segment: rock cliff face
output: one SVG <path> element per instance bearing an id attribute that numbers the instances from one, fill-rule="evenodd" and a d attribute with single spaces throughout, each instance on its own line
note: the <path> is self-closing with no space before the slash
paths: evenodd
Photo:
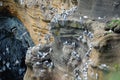
<path id="1" fill-rule="evenodd" d="M 107 0 L 33 0 L 3 0 L 1 1 L 0 2 L 0 12 L 8 11 L 11 15 L 16 17 L 21 20 L 21 21 L 27 29 L 33 41 L 33 42 L 37 45 L 33 47 L 29 47 L 33 45 L 32 40 L 31 42 L 29 35 L 22 30 L 23 34 L 19 33 L 20 36 L 24 35 L 25 41 L 23 38 L 23 45 L 18 45 L 23 47 L 25 50 L 21 50 L 20 54 L 25 53 L 26 49 L 27 47 L 28 49 L 26 55 L 25 62 L 27 66 L 27 70 L 24 76 L 24 80 L 82 80 L 107 80 L 109 79 L 105 77 L 112 75 L 108 73 L 114 72 L 119 69 L 120 60 L 119 57 L 119 35 L 111 31 L 113 30 L 107 31 L 103 30 L 106 26 L 106 25 L 105 21 L 115 16 L 115 17 L 119 16 L 119 1 Z M 4 34 L 7 35 L 0 38 L 2 39 L 10 34 L 10 36 L 14 34 L 14 30 L 16 33 L 16 27 L 9 27 L 5 28 L 5 30 L 7 29 L 8 34 Z M 7 18 L 11 20 L 10 21 L 14 20 L 14 18 Z M 20 26 L 17 27 L 17 28 L 21 30 Z M 10 32 L 9 29 L 13 31 L 13 33 Z M 119 25 L 117 30 L 118 32 L 119 30 Z M 16 38 L 19 35 L 17 34 L 16 34 Z M 2 32 L 0 33 L 4 33 L 4 31 Z M 3 29 L 2 26 L 1 29 Z M 22 42 L 17 42 L 20 43 Z"/>

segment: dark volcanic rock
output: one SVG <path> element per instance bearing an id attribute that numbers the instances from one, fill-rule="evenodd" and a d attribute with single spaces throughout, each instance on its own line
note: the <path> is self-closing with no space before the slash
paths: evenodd
<path id="1" fill-rule="evenodd" d="M 25 70 L 26 69 L 24 59 L 25 61 L 25 55 L 27 48 L 34 45 L 34 44 L 31 39 L 29 34 L 22 23 L 16 18 L 11 16 L 6 16 L 0 15 L 0 80 L 23 80 L 23 77 Z"/>

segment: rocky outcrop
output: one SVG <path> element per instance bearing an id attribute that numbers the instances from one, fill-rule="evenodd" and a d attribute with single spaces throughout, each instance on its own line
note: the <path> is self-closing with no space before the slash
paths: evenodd
<path id="1" fill-rule="evenodd" d="M 104 28 L 107 25 L 104 22 L 109 21 L 105 19 L 107 19 L 117 15 L 118 17 L 119 15 L 119 1 L 115 1 L 111 0 L 110 1 L 104 0 L 70 0 L 50 0 L 52 1 L 46 0 L 34 0 L 36 1 L 30 0 L 2 0 L 0 3 L 0 11 L 4 13 L 4 10 L 8 11 L 11 15 L 15 16 L 21 20 L 24 25 L 27 29 L 35 44 L 40 44 L 33 47 L 30 47 L 27 52 L 25 62 L 27 66 L 27 70 L 25 76 L 24 75 L 24 80 L 75 80 L 85 79 L 84 80 L 90 79 L 88 80 L 109 80 L 104 78 L 104 74 L 109 76 L 109 73 L 114 71 L 120 67 L 118 67 L 119 61 L 119 47 L 115 47 L 115 49 L 113 46 L 119 45 L 119 34 L 115 34 L 114 32 L 118 31 L 117 33 L 119 33 L 119 25 L 112 31 L 108 29 L 108 31 L 105 31 Z M 29 41 L 28 36 L 25 36 L 25 41 L 23 41 L 27 47 L 30 42 Z M 13 32 L 12 37 L 15 30 L 16 33 L 16 27 L 12 27 L 12 29 L 10 28 Z M 117 64 L 117 68 L 113 66 Z M 116 61 L 114 61 L 114 58 L 116 58 Z M 97 19 L 95 18 L 93 17 L 97 17 Z M 26 33 L 22 34 L 25 35 Z M 11 31 L 10 34 L 11 36 Z"/>
<path id="2" fill-rule="evenodd" d="M 83 24 L 81 24 L 77 21 L 61 21 L 61 20 L 57 22 L 59 23 L 51 23 L 51 26 L 53 26 L 51 29 L 51 33 L 53 34 L 54 38 L 55 41 L 50 46 L 53 50 L 51 53 L 50 58 L 54 65 L 53 69 L 52 70 L 52 75 L 49 77 L 46 78 L 51 78 L 51 80 L 65 80 L 76 79 L 74 80 L 83 79 L 96 80 L 96 79 L 100 80 L 109 79 L 109 78 L 104 77 L 109 75 L 109 73 L 116 71 L 116 67 L 113 67 L 117 64 L 118 66 L 119 62 L 119 47 L 115 47 L 118 46 L 119 46 L 119 34 L 116 34 L 112 32 L 106 31 L 105 32 L 104 28 L 106 25 L 105 23 L 101 23 L 97 21 L 88 20 Z M 27 63 L 28 69 L 32 68 L 31 69 L 31 71 L 28 70 L 24 78 L 25 80 L 28 78 L 25 78 L 31 75 L 28 72 L 35 73 L 32 67 L 34 66 L 29 66 Z M 26 55 L 26 60 L 28 60 L 28 55 Z M 74 24 L 75 22 L 75 26 L 70 24 Z M 42 49 L 45 50 L 45 47 Z M 42 79 L 41 77 L 39 80 Z M 37 49 L 36 47 L 35 51 Z M 40 48 L 39 51 L 41 51 Z M 37 76 L 36 79 L 38 79 Z M 99 27 L 94 27 L 97 26 Z M 64 26 L 63 24 L 64 22 Z"/>

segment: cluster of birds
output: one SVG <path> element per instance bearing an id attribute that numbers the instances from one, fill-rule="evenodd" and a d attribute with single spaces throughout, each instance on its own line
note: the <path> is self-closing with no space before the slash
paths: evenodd
<path id="1" fill-rule="evenodd" d="M 92 39 L 94 37 L 93 33 L 87 30 L 86 30 L 84 31 L 83 31 L 82 35 L 81 35 L 76 39 L 79 41 L 83 41 L 81 42 L 86 43 L 87 42 L 87 38 Z"/>
<path id="2" fill-rule="evenodd" d="M 51 47 L 47 48 L 48 49 L 44 48 L 47 49 L 45 51 L 41 51 L 40 49 L 42 45 L 39 45 L 28 49 L 26 56 L 26 62 L 30 62 L 32 65 L 34 73 L 36 74 L 36 71 L 38 70 L 36 70 L 38 66 L 39 70 L 43 70 L 46 71 L 46 69 L 51 70 L 52 70 L 52 69 L 54 65 L 51 59 L 50 58 L 50 53 L 52 53 L 52 51 L 53 51 Z M 41 74 L 41 71 L 38 72 Z"/>
<path id="3" fill-rule="evenodd" d="M 88 80 L 88 64 L 87 62 L 84 64 L 83 65 L 82 73 L 83 77 L 84 80 Z"/>
<path id="4" fill-rule="evenodd" d="M 76 50 L 75 51 L 76 46 L 76 42 L 68 43 L 70 42 L 66 41 L 62 44 L 65 45 L 71 46 L 72 50 L 72 52 L 70 54 L 72 59 L 75 59 L 79 61 L 81 60 L 80 57 L 80 56 Z"/>
<path id="5" fill-rule="evenodd" d="M 82 80 L 82 78 L 80 76 L 80 72 L 79 68 L 75 68 L 73 71 L 75 80 Z"/>
<path id="6" fill-rule="evenodd" d="M 81 68 L 78 68 L 78 67 L 73 70 L 75 80 L 88 80 L 88 68 L 89 64 L 93 63 L 89 60 L 87 61 L 83 64 Z M 96 80 L 98 80 L 99 77 L 97 72 L 95 75 L 93 71 L 93 74 L 91 73 L 93 77 L 95 77 Z"/>
<path id="7" fill-rule="evenodd" d="M 58 14 L 54 14 L 56 15 L 52 18 L 51 22 L 56 22 L 57 23 L 59 18 L 64 18 L 62 19 L 66 20 L 67 16 L 72 15 L 72 13 L 74 13 L 77 8 L 77 6 L 73 7 L 71 9 L 67 10 L 63 9 L 62 13 Z"/>
<path id="8" fill-rule="evenodd" d="M 88 80 L 88 67 L 90 63 L 91 65 L 92 61 L 88 61 L 90 60 L 88 59 L 92 50 L 92 45 L 90 45 L 88 50 L 85 54 L 83 58 L 83 59 L 87 60 L 86 61 L 82 63 L 82 67 L 81 71 L 78 67 L 78 64 L 73 71 L 75 79 L 76 80 L 83 80 L 81 79 L 86 80 Z M 81 56 L 75 51 L 76 43 L 77 42 L 68 43 L 70 42 L 66 41 L 62 44 L 65 45 L 70 45 L 73 49 L 71 53 L 71 56 L 69 61 L 73 61 L 71 59 L 77 60 L 79 63 L 81 60 Z M 87 42 L 87 38 L 90 39 L 92 39 L 94 37 L 93 33 L 87 30 L 84 30 L 82 34 L 83 35 L 80 35 L 77 39 L 78 41 L 82 41 L 83 43 Z M 96 80 L 98 79 L 98 75 L 96 72 Z"/>

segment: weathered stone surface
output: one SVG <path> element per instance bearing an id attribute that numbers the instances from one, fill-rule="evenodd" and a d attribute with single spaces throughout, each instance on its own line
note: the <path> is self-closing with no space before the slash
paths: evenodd
<path id="1" fill-rule="evenodd" d="M 37 46 L 29 48 L 30 52 L 27 52 L 25 61 L 27 66 L 27 70 L 25 76 L 24 75 L 24 80 L 72 80 L 77 79 L 81 77 L 82 79 L 87 78 L 89 78 L 89 80 L 104 80 L 103 74 L 104 76 L 104 70 L 106 67 L 102 69 L 101 66 L 103 64 L 110 66 L 110 61 L 114 66 L 114 63 L 120 64 L 119 63 L 119 47 L 114 47 L 117 45 L 119 46 L 119 34 L 114 34 L 114 30 L 119 31 L 119 27 L 114 27 L 113 32 L 109 31 L 104 31 L 104 29 L 106 25 L 104 22 L 109 21 L 108 18 L 115 17 L 119 16 L 119 1 L 107 0 L 48 0 L 50 1 L 44 0 L 23 0 L 23 3 L 21 2 L 22 0 L 2 0 L 4 5 L 0 6 L 0 11 L 8 10 L 10 14 L 19 18 L 27 29 L 35 44 L 39 44 L 40 43 L 45 45 L 40 47 L 40 48 Z M 41 52 L 44 54 L 49 51 L 50 46 L 53 50 L 52 54 L 44 58 L 45 59 L 37 58 L 40 56 L 36 56 Z M 45 60 L 49 60 L 53 62 L 54 63 L 54 67 L 52 70 L 47 68 L 43 64 Z M 63 14 L 60 13 L 64 13 L 64 9 L 69 12 L 71 12 L 70 16 L 65 17 L 65 16 L 61 17 Z M 115 71 L 114 67 L 112 66 L 110 67 L 113 67 L 107 70 L 111 71 Z M 59 16 L 60 14 L 60 18 L 57 20 L 55 16 Z M 28 36 L 25 36 L 26 40 L 28 40 Z M 49 42 L 52 42 L 52 44 L 48 45 Z M 95 17 L 97 18 L 92 20 L 91 19 Z M 116 57 L 116 61 L 114 61 L 115 56 Z M 42 63 L 42 65 L 40 64 L 38 63 Z M 79 7 L 74 7 L 77 6 Z"/>

